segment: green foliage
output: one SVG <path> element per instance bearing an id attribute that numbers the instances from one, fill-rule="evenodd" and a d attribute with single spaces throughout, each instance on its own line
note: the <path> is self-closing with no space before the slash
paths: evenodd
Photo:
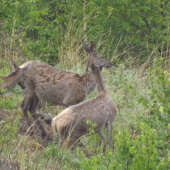
<path id="1" fill-rule="evenodd" d="M 145 116 L 141 116 L 140 119 L 153 129 L 156 136 L 155 141 L 154 141 L 156 146 L 157 152 L 159 156 L 159 160 L 160 164 L 158 164 L 158 169 L 162 169 L 159 167 L 163 166 L 163 170 L 165 165 L 165 169 L 169 169 L 170 165 L 169 158 L 168 160 L 170 147 L 169 146 L 169 133 L 170 131 L 169 126 L 170 118 L 169 120 L 170 112 L 170 107 L 169 102 L 170 96 L 170 92 L 169 88 L 170 84 L 169 77 L 169 73 L 163 69 L 162 64 L 162 60 L 160 59 L 155 59 L 153 64 L 153 68 L 151 70 L 149 75 L 150 77 L 150 83 L 148 95 L 147 97 L 142 96 L 141 101 L 140 101 L 148 110 L 147 109 L 147 114 Z M 164 162 L 164 164 L 161 163 Z"/>
<path id="2" fill-rule="evenodd" d="M 121 165 L 121 169 L 123 169 L 127 167 L 131 169 L 155 169 L 156 165 L 159 164 L 159 158 L 157 148 L 157 142 L 156 140 L 158 136 L 154 129 L 151 128 L 151 127 L 144 123 L 140 123 L 140 127 L 136 129 L 141 132 L 135 136 L 131 136 L 129 132 L 126 130 L 122 132 L 119 132 L 117 136 L 115 138 L 115 145 L 116 149 L 115 153 L 117 161 L 119 161 L 115 164 L 115 168 L 117 164 Z M 123 139 L 124 142 L 120 142 L 120 139 Z"/>
<path id="3" fill-rule="evenodd" d="M 94 128 L 98 125 L 93 123 L 89 120 L 87 120 L 87 124 L 89 125 L 89 135 L 93 135 L 95 132 Z"/>
<path id="4" fill-rule="evenodd" d="M 112 169 L 139 169 L 143 170 L 164 169 L 169 169 L 170 165 L 168 154 L 167 157 L 160 157 L 159 149 L 159 145 L 162 143 L 158 140 L 159 138 L 158 134 L 159 135 L 156 130 L 152 128 L 148 125 L 146 123 L 142 122 L 139 126 L 140 127 L 136 127 L 136 128 L 138 132 L 135 137 L 130 135 L 131 133 L 127 130 L 120 130 L 118 134 L 114 137 L 114 144 L 115 148 L 113 153 L 108 150 L 107 149 L 107 153 L 103 154 L 98 154 L 93 156 L 89 159 L 84 159 L 81 163 L 81 169 L 85 170 L 90 169 L 105 169 L 103 170 Z"/>
<path id="5" fill-rule="evenodd" d="M 164 52 L 168 50 L 169 38 L 169 16 L 170 6 L 169 1 L 161 0 L 154 1 L 150 0 L 141 1 L 125 0 L 106 1 L 102 0 L 98 1 L 90 1 L 86 2 L 86 8 L 83 8 L 83 3 L 79 1 L 60 1 L 54 1 L 36 0 L 32 1 L 26 0 L 12 1 L 4 0 L 0 2 L 0 25 L 2 22 L 4 26 L 0 27 L 2 33 L 1 38 L 6 42 L 2 44 L 4 50 L 6 47 L 5 45 L 7 41 L 10 49 L 17 53 L 14 55 L 25 56 L 29 59 L 40 59 L 53 64 L 58 60 L 62 61 L 71 56 L 70 61 L 74 55 L 80 56 L 81 51 L 77 51 L 82 40 L 88 41 L 92 40 L 98 42 L 98 48 L 106 54 L 107 58 L 115 57 L 114 50 L 115 50 L 117 57 L 126 59 L 126 57 L 141 56 L 139 61 L 144 61 L 146 58 L 146 53 L 150 54 L 154 49 L 158 49 L 159 52 Z M 83 30 L 84 24 L 87 24 L 87 30 Z M 103 45 L 106 48 L 102 48 Z"/>
<path id="6" fill-rule="evenodd" d="M 153 65 L 154 67 L 153 71 L 150 73 L 151 78 L 151 82 L 150 91 L 149 95 L 146 101 L 145 100 L 145 104 L 149 109 L 149 117 L 154 121 L 152 122 L 157 121 L 161 122 L 165 125 L 163 126 L 168 126 L 168 125 L 170 121 L 170 106 L 169 102 L 170 98 L 170 87 L 169 89 L 170 84 L 169 75 L 168 71 L 164 71 L 164 70 L 161 65 L 161 63 L 159 60 L 155 60 Z M 157 75 L 158 76 L 153 76 L 153 75 Z"/>
<path id="7" fill-rule="evenodd" d="M 113 4 L 112 11 L 112 15 L 111 16 L 113 20 L 113 23 L 117 22 L 116 23 L 114 28 L 117 33 L 117 35 L 122 36 L 123 40 L 124 39 L 128 38 L 125 41 L 125 45 L 129 40 L 129 44 L 131 47 L 136 46 L 140 46 L 136 48 L 133 49 L 135 50 L 139 50 L 152 51 L 155 46 L 156 45 L 162 47 L 160 46 L 165 45 L 170 41 L 167 37 L 168 33 L 169 34 L 168 30 L 169 20 L 168 22 L 169 14 L 168 16 L 170 6 L 168 1 L 160 0 L 154 1 L 154 4 L 152 0 L 138 1 L 134 2 L 133 0 L 122 1 L 124 0 L 116 0 Z"/>

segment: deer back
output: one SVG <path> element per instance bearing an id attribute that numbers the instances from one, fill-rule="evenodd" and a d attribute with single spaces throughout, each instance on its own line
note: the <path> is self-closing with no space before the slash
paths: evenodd
<path id="1" fill-rule="evenodd" d="M 56 130 L 53 131 L 56 132 L 57 131 L 60 135 L 61 136 L 65 136 L 65 138 L 69 136 L 71 134 L 72 137 L 77 139 L 84 135 L 88 134 L 90 125 L 86 122 L 91 121 L 92 124 L 96 124 L 96 127 L 93 129 L 96 131 L 104 129 L 108 122 L 111 124 L 116 116 L 116 108 L 113 101 L 110 97 L 110 96 L 105 93 L 102 92 L 96 97 L 90 100 L 81 103 L 76 105 L 71 106 L 67 108 L 60 113 L 55 117 L 53 118 L 52 123 L 52 128 Z"/>

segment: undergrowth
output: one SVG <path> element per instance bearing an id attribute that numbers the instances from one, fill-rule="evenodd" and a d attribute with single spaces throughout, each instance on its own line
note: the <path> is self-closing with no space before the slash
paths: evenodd
<path id="1" fill-rule="evenodd" d="M 113 125 L 113 130 L 114 152 L 112 153 L 107 146 L 105 152 L 101 154 L 100 141 L 100 137 L 96 134 L 93 133 L 93 127 L 89 136 L 83 137 L 81 141 L 84 147 L 77 147 L 73 150 L 65 150 L 57 145 L 57 141 L 50 142 L 46 145 L 41 144 L 36 137 L 32 138 L 26 135 L 22 135 L 18 133 L 22 116 L 22 112 L 19 106 L 23 97 L 22 93 L 18 87 L 10 92 L 1 95 L 0 104 L 0 154 L 1 156 L 15 160 L 20 167 L 20 169 L 34 169 L 40 170 L 47 169 L 51 170 L 58 169 L 75 169 L 90 170 L 97 169 L 101 170 L 116 169 L 134 169 L 149 170 L 157 169 L 161 170 L 170 168 L 170 158 L 169 135 L 170 129 L 169 118 L 170 108 L 169 103 L 170 95 L 169 87 L 170 83 L 168 70 L 165 70 L 163 66 L 163 61 L 155 58 L 152 65 L 145 70 L 146 74 L 142 77 L 140 67 L 136 68 L 115 67 L 108 70 L 104 69 L 102 73 L 109 92 L 116 105 L 118 113 Z M 50 111 L 53 116 L 60 112 L 63 108 L 53 107 L 47 104 L 39 111 L 43 113 Z M 62 69 L 83 74 L 85 68 L 77 66 L 69 70 L 68 69 L 58 65 Z M 97 92 L 95 91 L 88 96 L 86 100 L 96 96 Z M 5 67 L 1 72 L 1 76 L 6 75 L 8 71 Z"/>

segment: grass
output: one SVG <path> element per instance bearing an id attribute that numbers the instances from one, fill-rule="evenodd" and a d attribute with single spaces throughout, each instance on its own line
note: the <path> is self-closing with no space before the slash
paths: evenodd
<path id="1" fill-rule="evenodd" d="M 43 170 L 47 169 L 51 170 L 56 169 L 80 169 L 84 159 L 90 159 L 90 157 L 96 155 L 100 156 L 100 139 L 98 135 L 93 135 L 89 137 L 84 137 L 81 142 L 87 147 L 83 148 L 79 147 L 73 151 L 71 150 L 66 151 L 59 147 L 53 142 L 48 144 L 44 146 L 35 138 L 37 137 L 31 138 L 28 136 L 18 134 L 18 128 L 20 120 L 22 116 L 22 112 L 19 106 L 22 100 L 23 96 L 21 91 L 17 86 L 15 89 L 2 96 L 0 101 L 1 109 L 1 116 L 7 114 L 10 118 L 4 117 L 5 124 L 0 123 L 0 128 L 5 130 L 5 126 L 8 125 L 7 135 L 1 131 L 1 138 L 3 135 L 4 141 L 0 140 L 3 145 L 1 148 L 0 156 L 9 157 L 17 161 L 21 169 L 39 169 Z M 139 115 L 143 114 L 145 110 L 138 101 L 140 97 L 145 91 L 147 96 L 147 78 L 143 77 L 142 79 L 140 76 L 140 68 L 115 68 L 108 69 L 103 69 L 103 77 L 111 96 L 113 99 L 116 105 L 118 113 L 113 125 L 113 138 L 122 129 L 131 129 L 138 123 L 137 118 Z M 41 110 L 42 113 L 46 113 L 50 111 L 52 114 L 54 116 L 62 110 L 62 108 L 54 107 L 45 104 Z M 59 65 L 56 67 L 69 71 L 76 72 L 82 75 L 86 67 L 82 68 L 79 65 L 69 70 L 65 67 Z M 1 71 L 1 75 L 5 75 L 12 70 L 8 64 L 6 68 L 5 66 Z M 96 96 L 97 92 L 95 91 L 88 96 L 86 100 Z"/>

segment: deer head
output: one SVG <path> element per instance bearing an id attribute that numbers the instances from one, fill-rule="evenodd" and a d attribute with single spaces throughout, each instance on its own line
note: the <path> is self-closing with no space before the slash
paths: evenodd
<path id="1" fill-rule="evenodd" d="M 88 52 L 90 57 L 89 57 L 88 61 L 88 65 L 86 70 L 87 72 L 88 66 L 89 68 L 91 64 L 94 63 L 95 63 L 96 66 L 98 66 L 102 64 L 104 64 L 104 67 L 108 68 L 113 66 L 113 63 L 107 59 L 102 55 L 96 51 L 96 47 L 94 43 L 92 42 L 91 41 L 90 47 L 83 42 L 82 42 L 84 49 Z M 94 57 L 91 57 L 92 56 Z"/>
<path id="2" fill-rule="evenodd" d="M 19 81 L 24 81 L 26 79 L 26 75 L 23 73 L 29 68 L 22 68 L 24 69 L 19 68 L 15 68 L 17 69 L 9 75 L 4 77 L 0 77 L 3 81 L 4 80 L 5 83 L 2 85 L 2 87 L 7 89 L 8 90 L 9 90 L 15 87 L 16 85 L 16 83 L 17 85 Z"/>

